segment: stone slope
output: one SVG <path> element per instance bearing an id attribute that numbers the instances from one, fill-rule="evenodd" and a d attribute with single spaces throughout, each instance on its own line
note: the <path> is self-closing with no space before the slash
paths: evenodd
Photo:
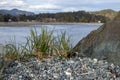
<path id="1" fill-rule="evenodd" d="M 99 59 L 105 59 L 111 62 L 116 63 L 120 65 L 120 12 L 119 12 L 117 17 L 112 21 L 106 23 L 96 30 L 93 31 L 79 42 L 74 48 L 75 51 L 78 52 L 79 52 L 79 56 L 84 56 L 82 55 L 89 57 L 95 57 Z"/>

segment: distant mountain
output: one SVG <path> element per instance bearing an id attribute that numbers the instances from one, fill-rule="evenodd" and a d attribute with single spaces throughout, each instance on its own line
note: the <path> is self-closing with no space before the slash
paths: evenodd
<path id="1" fill-rule="evenodd" d="M 110 19 L 110 20 L 114 19 L 114 18 L 118 13 L 118 12 L 111 9 L 106 9 L 104 10 L 92 12 L 89 12 L 92 14 L 104 16 Z"/>
<path id="2" fill-rule="evenodd" d="M 35 13 L 26 11 L 15 9 L 10 10 L 6 10 L 2 9 L 4 10 L 0 10 L 0 14 L 6 15 L 4 14 L 9 14 L 13 16 L 24 15 L 24 14 L 28 16 L 29 15 L 35 15 L 33 14 Z"/>

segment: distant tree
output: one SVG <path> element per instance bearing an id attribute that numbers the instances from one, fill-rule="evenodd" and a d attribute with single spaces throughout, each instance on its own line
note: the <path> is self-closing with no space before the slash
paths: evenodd
<path id="1" fill-rule="evenodd" d="M 19 21 L 27 21 L 27 17 L 24 13 L 24 15 L 19 15 Z"/>
<path id="2" fill-rule="evenodd" d="M 3 22 L 4 21 L 4 17 L 1 13 L 0 15 L 0 22 Z"/>
<path id="3" fill-rule="evenodd" d="M 35 15 L 30 15 L 28 16 L 24 14 L 25 15 L 14 16 L 8 15 L 10 14 L 4 15 L 0 15 L 0 21 L 3 21 L 8 22 L 10 18 L 11 21 L 32 21 L 32 20 L 44 22 L 49 22 L 53 21 L 62 22 L 88 22 L 86 23 L 92 22 L 96 22 L 100 21 L 101 22 L 105 22 L 109 20 L 107 17 L 99 15 L 92 14 L 88 12 L 82 11 L 78 11 L 76 12 L 68 12 L 54 13 L 42 13 Z"/>
<path id="4" fill-rule="evenodd" d="M 11 15 L 7 14 L 5 15 L 4 16 L 4 22 L 9 22 L 9 19 L 11 19 Z"/>

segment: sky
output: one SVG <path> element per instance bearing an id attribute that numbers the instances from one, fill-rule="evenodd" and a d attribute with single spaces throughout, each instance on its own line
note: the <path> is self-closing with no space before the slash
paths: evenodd
<path id="1" fill-rule="evenodd" d="M 111 9 L 119 11 L 120 9 L 120 0 L 0 0 L 0 9 L 7 9 L 9 10 L 17 8 L 15 9 L 17 9 L 29 11 L 37 13 L 52 13 L 61 12 L 76 11 L 82 10 L 89 11 L 96 11 L 106 9 Z"/>

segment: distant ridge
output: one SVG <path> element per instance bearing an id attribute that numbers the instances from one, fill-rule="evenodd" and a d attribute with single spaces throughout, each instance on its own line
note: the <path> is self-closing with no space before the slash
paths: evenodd
<path id="1" fill-rule="evenodd" d="M 34 13 L 32 12 L 25 11 L 16 9 L 8 10 L 2 9 L 1 11 L 0 9 L 0 14 L 7 15 L 5 14 L 9 14 L 13 16 L 24 15 L 24 14 L 28 16 L 29 15 L 34 15 Z"/>
<path id="2" fill-rule="evenodd" d="M 118 11 L 110 10 L 112 9 L 107 9 L 99 11 L 94 11 L 90 12 L 82 10 L 80 11 L 66 12 L 50 13 L 43 13 L 35 14 L 32 12 L 25 11 L 17 9 L 14 9 L 10 10 L 0 10 L 0 21 L 8 21 L 10 18 L 11 15 L 12 17 L 11 21 L 12 19 L 12 21 L 16 21 L 18 20 L 17 16 L 21 15 L 25 15 L 23 14 L 27 15 L 27 16 L 21 16 L 25 18 L 23 19 L 24 18 L 19 18 L 20 21 L 33 20 L 44 22 L 82 22 L 89 23 L 93 22 L 91 23 L 95 22 L 96 24 L 96 22 L 101 23 L 105 23 L 105 22 L 113 20 L 116 15 L 117 15 Z M 5 14 L 10 14 L 10 16 L 8 15 Z M 30 16 L 32 15 L 33 15 L 35 16 Z M 26 17 L 28 16 L 29 16 L 30 17 Z"/>
<path id="3" fill-rule="evenodd" d="M 118 12 L 111 9 L 106 9 L 98 11 L 90 12 L 92 14 L 104 16 L 110 19 L 111 20 L 112 20 L 116 17 L 114 16 L 117 16 Z"/>
<path id="4" fill-rule="evenodd" d="M 91 14 L 103 16 L 110 19 L 111 20 L 113 20 L 116 15 L 118 14 L 118 11 L 117 11 L 110 9 L 105 9 L 103 10 L 98 11 L 88 12 Z M 13 16 L 24 15 L 22 14 L 29 15 L 34 15 L 34 13 L 32 12 L 22 10 L 16 9 L 9 10 L 3 9 L 1 9 L 0 12 L 0 14 L 6 15 L 4 14 L 9 14 Z M 65 12 L 60 12 L 63 13 L 67 13 Z M 51 14 L 53 14 L 52 12 Z"/>

